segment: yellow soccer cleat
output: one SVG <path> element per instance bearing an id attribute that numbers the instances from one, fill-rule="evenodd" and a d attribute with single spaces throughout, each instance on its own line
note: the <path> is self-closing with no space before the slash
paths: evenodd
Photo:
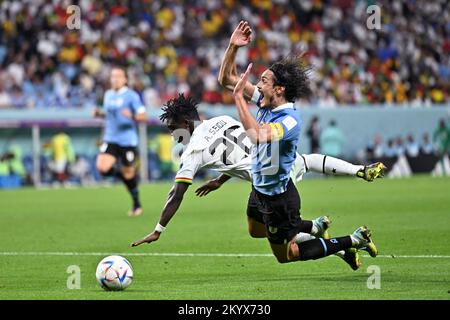
<path id="1" fill-rule="evenodd" d="M 339 257 L 345 261 L 352 269 L 352 270 L 356 271 L 363 264 L 360 262 L 358 250 L 354 248 L 349 248 L 349 249 L 338 251 L 335 255 Z"/>
<path id="2" fill-rule="evenodd" d="M 368 252 L 371 257 L 375 257 L 378 255 L 378 251 L 374 243 L 371 238 L 371 232 L 366 226 L 362 226 L 355 230 L 351 236 L 352 238 L 356 243 L 353 248 L 364 250 Z"/>
<path id="3" fill-rule="evenodd" d="M 380 178 L 384 177 L 386 166 L 381 162 L 376 162 L 376 163 L 366 166 L 362 169 L 357 172 L 357 177 L 361 178 L 369 182 L 371 182 L 378 178 Z"/>

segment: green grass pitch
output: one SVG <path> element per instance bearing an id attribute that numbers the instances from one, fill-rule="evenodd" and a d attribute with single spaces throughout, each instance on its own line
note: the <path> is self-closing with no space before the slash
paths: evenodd
<path id="1" fill-rule="evenodd" d="M 198 184 L 191 187 L 181 208 L 159 240 L 152 244 L 130 249 L 129 244 L 151 231 L 157 222 L 169 188 L 169 184 L 142 185 L 141 194 L 145 211 L 142 217 L 130 218 L 125 215 L 130 203 L 124 187 L 42 190 L 28 189 L 13 191 L 0 191 L 0 299 L 450 299 L 450 178 L 419 177 L 397 180 L 383 179 L 370 184 L 356 179 L 334 178 L 303 181 L 297 185 L 301 193 L 303 218 L 310 219 L 329 213 L 333 221 L 330 231 L 331 235 L 346 235 L 362 224 L 366 224 L 373 230 L 373 238 L 381 254 L 375 259 L 362 256 L 363 265 L 356 273 L 338 258 L 332 257 L 314 261 L 278 264 L 272 256 L 186 256 L 152 256 L 145 253 L 270 254 L 270 249 L 266 239 L 251 239 L 247 232 L 245 209 L 250 185 L 243 182 L 231 182 L 205 198 L 197 199 L 193 191 Z M 123 292 L 104 292 L 95 281 L 95 269 L 103 254 L 121 253 L 132 263 L 135 275 L 133 285 Z M 67 289 L 67 268 L 71 265 L 78 265 L 81 271 L 81 289 Z M 381 289 L 368 289 L 367 282 L 372 273 L 366 272 L 371 265 L 379 267 Z"/>

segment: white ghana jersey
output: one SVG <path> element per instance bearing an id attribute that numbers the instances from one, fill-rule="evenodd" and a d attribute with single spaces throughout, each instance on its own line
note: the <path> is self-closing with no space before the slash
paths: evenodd
<path id="1" fill-rule="evenodd" d="M 247 136 L 241 123 L 228 116 L 219 116 L 202 122 L 194 131 L 189 143 L 181 156 L 180 168 L 175 177 L 175 181 L 191 184 L 196 173 L 202 168 L 206 168 L 218 171 L 227 175 L 252 182 L 251 173 L 251 158 L 250 151 L 252 147 L 252 143 Z M 298 153 L 291 173 L 291 178 L 295 181 L 301 180 L 303 175 L 306 171 L 303 158 Z"/>

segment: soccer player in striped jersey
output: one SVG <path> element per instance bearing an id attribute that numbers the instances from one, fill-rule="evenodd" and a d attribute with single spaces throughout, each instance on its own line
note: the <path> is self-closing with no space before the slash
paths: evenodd
<path id="1" fill-rule="evenodd" d="M 138 143 L 137 123 L 147 121 L 146 110 L 137 92 L 127 87 L 127 80 L 126 69 L 116 66 L 111 69 L 110 79 L 111 89 L 107 90 L 104 96 L 103 103 L 103 110 L 96 108 L 94 111 L 94 117 L 105 118 L 105 127 L 103 139 L 103 143 L 100 148 L 100 153 L 97 158 L 96 165 L 97 170 L 104 176 L 116 176 L 124 183 L 132 199 L 132 208 L 128 213 L 129 216 L 139 216 L 143 213 L 139 197 L 138 182 L 136 170 L 136 166 L 138 155 L 137 147 Z"/>

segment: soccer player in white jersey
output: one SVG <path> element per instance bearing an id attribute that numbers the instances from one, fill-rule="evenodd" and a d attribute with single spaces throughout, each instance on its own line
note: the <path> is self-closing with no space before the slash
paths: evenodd
<path id="1" fill-rule="evenodd" d="M 129 216 L 138 216 L 142 214 L 142 208 L 139 199 L 138 182 L 136 174 L 136 165 L 138 154 L 137 147 L 138 143 L 137 122 L 145 122 L 147 119 L 146 110 L 137 92 L 127 87 L 127 77 L 125 69 L 118 66 L 111 68 L 110 80 L 111 88 L 105 92 L 103 103 L 103 110 L 96 108 L 94 111 L 94 117 L 105 118 L 105 127 L 103 139 L 103 143 L 100 148 L 100 153 L 97 158 L 96 165 L 98 171 L 104 176 L 116 176 L 124 183 L 133 201 L 132 208 L 128 213 Z M 120 164 L 120 168 L 116 165 Z"/>
<path id="2" fill-rule="evenodd" d="M 170 192 L 159 222 L 153 232 L 144 238 L 133 243 L 132 247 L 145 243 L 149 243 L 157 240 L 169 221 L 176 212 L 182 202 L 184 194 L 187 190 L 196 174 L 202 168 L 209 168 L 222 173 L 219 178 L 207 183 L 196 190 L 197 195 L 202 196 L 219 187 L 226 181 L 233 177 L 251 182 L 251 162 L 250 153 L 251 143 L 241 123 L 228 116 L 217 117 L 201 122 L 197 110 L 197 103 L 192 99 L 181 94 L 176 98 L 168 101 L 163 108 L 164 112 L 161 116 L 161 120 L 165 121 L 175 140 L 185 145 L 184 151 L 181 157 L 181 164 L 175 178 L 175 183 Z M 290 177 L 295 181 L 300 181 L 304 173 L 308 171 L 308 161 L 316 162 L 316 158 L 323 159 L 324 155 L 298 155 Z M 266 238 L 266 233 L 262 218 L 256 211 L 248 210 L 249 234 L 255 238 Z M 313 236 L 326 236 L 328 225 L 324 225 L 323 216 L 313 221 L 314 227 Z M 353 251 L 346 254 L 341 253 L 341 257 L 355 270 L 360 266 L 357 252 Z M 312 239 L 309 234 L 299 233 L 298 241 Z M 353 166 L 356 171 L 364 169 L 364 166 L 355 166 L 347 162 L 347 166 Z M 323 167 L 317 168 L 313 166 L 309 170 L 317 172 L 323 172 Z M 334 174 L 343 174 L 338 171 Z M 256 219 L 258 223 L 252 223 Z"/>

